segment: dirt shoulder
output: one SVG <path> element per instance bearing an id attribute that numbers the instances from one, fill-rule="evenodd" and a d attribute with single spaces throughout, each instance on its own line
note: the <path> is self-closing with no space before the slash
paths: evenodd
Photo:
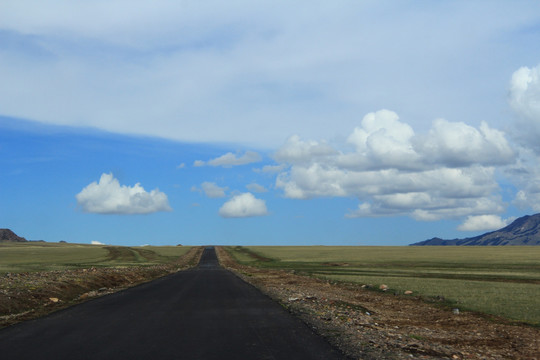
<path id="1" fill-rule="evenodd" d="M 261 269 L 238 264 L 224 248 L 216 248 L 221 264 L 277 301 L 352 358 L 361 359 L 408 359 L 412 358 L 435 359 L 540 359 L 540 329 L 507 321 L 503 319 L 467 312 L 455 313 L 450 309 L 434 304 L 429 304 L 416 297 L 384 293 L 363 288 L 358 285 L 336 284 L 286 271 Z"/>
<path id="2" fill-rule="evenodd" d="M 195 247 L 173 263 L 161 265 L 108 268 L 95 268 L 27 273 L 10 273 L 0 276 L 0 328 L 23 321 L 36 318 L 60 309 L 85 301 L 89 299 L 118 291 L 194 266 L 199 262 L 203 249 L 202 247 Z"/>

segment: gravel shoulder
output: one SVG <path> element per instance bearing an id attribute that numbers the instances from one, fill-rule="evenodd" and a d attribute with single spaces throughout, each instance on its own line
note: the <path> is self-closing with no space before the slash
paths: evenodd
<path id="1" fill-rule="evenodd" d="M 8 273 L 0 277 L 0 328 L 24 321 L 37 318 L 61 309 L 101 296 L 113 293 L 197 265 L 203 251 L 203 247 L 195 247 L 173 263 L 161 265 L 99 268 L 94 267 L 85 269 L 50 271 L 23 273 Z"/>
<path id="2" fill-rule="evenodd" d="M 338 284 L 285 271 L 262 269 L 238 264 L 223 247 L 216 250 L 221 264 L 280 303 L 349 356 L 359 359 L 408 359 L 412 358 L 433 359 L 540 359 L 540 329 L 521 324 L 513 323 L 501 318 L 468 312 L 455 313 L 441 304 L 430 304 L 419 298 L 385 293 L 363 288 L 359 285 Z"/>

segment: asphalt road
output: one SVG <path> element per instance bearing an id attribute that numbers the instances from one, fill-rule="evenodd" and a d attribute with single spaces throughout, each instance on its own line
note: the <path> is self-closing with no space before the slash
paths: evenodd
<path id="1" fill-rule="evenodd" d="M 342 355 L 300 321 L 289 314 L 279 305 L 219 265 L 213 248 L 207 248 L 204 252 L 199 266 L 191 270 L 181 272 L 120 292 L 102 297 L 52 314 L 43 318 L 22 323 L 0 330 L 0 359 L 216 359 L 344 359 Z"/>

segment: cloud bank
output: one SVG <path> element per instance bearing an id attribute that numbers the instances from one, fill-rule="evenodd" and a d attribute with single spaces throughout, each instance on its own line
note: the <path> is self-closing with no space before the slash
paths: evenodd
<path id="1" fill-rule="evenodd" d="M 355 129 L 346 141 L 354 150 L 344 152 L 323 142 L 301 140 L 298 136 L 291 137 L 275 154 L 276 161 L 287 164 L 288 168 L 277 175 L 276 188 L 282 189 L 285 197 L 295 199 L 307 199 L 317 197 L 357 197 L 360 202 L 358 208 L 349 212 L 346 217 L 394 216 L 407 215 L 419 220 L 427 221 L 468 216 L 502 213 L 506 208 L 498 194 L 499 186 L 495 179 L 495 166 L 509 165 L 515 163 L 516 155 L 502 132 L 491 128 L 483 122 L 478 129 L 460 122 L 451 122 L 441 119 L 435 120 L 427 134 L 416 134 L 411 126 L 401 121 L 396 113 L 387 109 L 365 115 L 360 126 Z"/>
<path id="2" fill-rule="evenodd" d="M 239 218 L 248 217 L 263 216 L 268 215 L 266 204 L 264 200 L 255 198 L 254 194 L 248 193 L 242 193 L 234 196 L 222 206 L 219 210 L 219 216 L 226 218 Z"/>
<path id="3" fill-rule="evenodd" d="M 493 119 L 499 113 L 497 83 L 507 81 L 501 74 L 523 54 L 535 54 L 539 51 L 522 38 L 540 18 L 535 2 L 409 2 L 397 5 L 384 2 L 310 2 L 240 1 L 234 6 L 225 2 L 210 0 L 204 2 L 164 1 L 149 3 L 124 0 L 82 2 L 17 0 L 0 2 L 0 33 L 2 45 L 0 60 L 0 105 L 3 115 L 55 124 L 94 127 L 114 132 L 150 135 L 185 141 L 247 143 L 274 147 L 283 140 L 283 134 L 299 134 L 308 138 L 329 137 L 349 131 L 356 112 L 385 107 L 396 109 L 412 118 L 431 118 L 435 112 L 457 120 L 464 117 Z"/>
<path id="4" fill-rule="evenodd" d="M 164 211 L 173 211 L 169 205 L 167 195 L 157 189 L 148 192 L 138 183 L 131 187 L 130 186 L 120 185 L 119 181 L 111 174 L 104 173 L 98 182 L 93 182 L 84 188 L 75 196 L 78 204 L 83 211 L 88 213 L 107 214 L 147 214 Z"/>

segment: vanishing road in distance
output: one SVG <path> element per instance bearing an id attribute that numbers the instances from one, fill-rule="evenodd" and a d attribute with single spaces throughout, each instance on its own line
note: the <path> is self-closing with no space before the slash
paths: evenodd
<path id="1" fill-rule="evenodd" d="M 279 305 L 219 265 L 214 248 L 209 247 L 204 250 L 199 266 L 190 270 L 183 271 L 116 293 L 92 300 L 52 314 L 40 319 L 24 322 L 0 330 L 0 358 L 5 359 L 222 359 L 345 359 L 344 355 L 330 346 L 324 339 L 316 335 L 303 323 L 289 314 Z"/>

